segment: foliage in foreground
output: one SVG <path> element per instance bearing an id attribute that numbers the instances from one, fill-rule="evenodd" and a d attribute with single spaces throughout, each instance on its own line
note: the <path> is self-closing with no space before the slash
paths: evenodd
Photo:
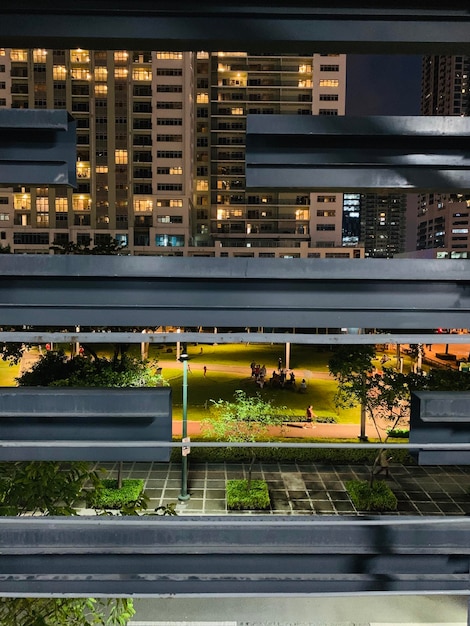
<path id="1" fill-rule="evenodd" d="M 86 499 L 88 493 L 98 493 L 101 483 L 98 472 L 92 469 L 90 464 L 86 462 L 33 462 L 8 462 L 0 463 L 0 515 L 8 515 L 15 516 L 30 513 L 39 513 L 45 515 L 71 516 L 76 514 L 75 506 L 77 501 Z"/>
<path id="2" fill-rule="evenodd" d="M 346 482 L 346 489 L 356 509 L 362 511 L 375 511 L 379 512 L 390 511 L 395 511 L 397 508 L 397 498 L 385 481 L 381 480 L 375 480 L 372 487 L 368 481 L 353 480 Z"/>
<path id="3" fill-rule="evenodd" d="M 105 599 L 79 598 L 0 598 L 0 624 L 6 626 L 125 626 L 135 613 L 132 599 L 120 598 Z"/>
<path id="4" fill-rule="evenodd" d="M 252 480 L 250 486 L 247 480 L 228 480 L 226 486 L 227 506 L 229 510 L 265 510 L 270 508 L 270 501 L 268 487 L 266 482 L 262 480 Z"/>

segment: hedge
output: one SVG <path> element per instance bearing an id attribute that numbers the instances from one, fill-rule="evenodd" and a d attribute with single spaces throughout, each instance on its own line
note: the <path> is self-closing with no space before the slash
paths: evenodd
<path id="1" fill-rule="evenodd" d="M 360 511 L 374 511 L 378 512 L 393 511 L 397 510 L 397 498 L 385 481 L 379 480 L 374 481 L 372 487 L 368 481 L 353 480 L 346 482 L 346 489 L 356 509 Z"/>
<path id="2" fill-rule="evenodd" d="M 270 508 L 270 501 L 268 487 L 266 482 L 262 480 L 252 480 L 250 489 L 248 490 L 248 480 L 228 480 L 226 485 L 227 507 L 230 510 L 265 510 Z"/>
<path id="3" fill-rule="evenodd" d="M 132 503 L 137 501 L 142 493 L 144 486 L 144 481 L 141 479 L 123 479 L 121 488 L 117 487 L 118 481 L 114 479 L 104 479 L 102 482 L 103 488 L 94 494 L 90 503 L 94 508 L 101 509 L 121 509 Z"/>
<path id="4" fill-rule="evenodd" d="M 317 448 L 313 449 L 303 448 L 267 448 L 255 448 L 256 462 L 277 462 L 290 463 L 301 462 L 337 465 L 355 464 L 362 465 L 373 465 L 377 454 L 377 449 L 347 449 Z M 241 447 L 233 448 L 222 447 L 218 448 L 199 448 L 192 445 L 190 456 L 191 462 L 250 462 L 252 458 L 252 448 L 245 448 Z M 405 449 L 392 450 L 393 462 L 408 465 L 416 465 L 415 461 Z M 172 449 L 171 461 L 176 462 L 181 461 L 181 452 L 179 448 Z M 200 439 L 192 438 L 192 442 L 203 441 L 214 441 L 214 439 Z M 328 443 L 323 438 L 319 443 Z M 297 441 L 305 443 L 305 440 L 301 439 Z M 296 442 L 292 438 L 288 442 Z M 344 444 L 347 440 L 341 440 Z"/>

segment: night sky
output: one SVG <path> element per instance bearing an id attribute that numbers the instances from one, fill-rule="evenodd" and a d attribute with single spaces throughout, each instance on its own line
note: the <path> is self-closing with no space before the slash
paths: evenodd
<path id="1" fill-rule="evenodd" d="M 421 56 L 389 55 L 347 55 L 347 65 L 346 114 L 351 116 L 378 115 L 420 115 L 421 61 Z"/>

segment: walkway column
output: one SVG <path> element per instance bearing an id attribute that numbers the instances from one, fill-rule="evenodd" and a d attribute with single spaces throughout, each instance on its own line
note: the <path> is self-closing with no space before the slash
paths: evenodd
<path id="1" fill-rule="evenodd" d="M 291 345 L 290 342 L 286 342 L 285 349 L 285 367 L 286 369 L 290 369 L 290 349 Z"/>

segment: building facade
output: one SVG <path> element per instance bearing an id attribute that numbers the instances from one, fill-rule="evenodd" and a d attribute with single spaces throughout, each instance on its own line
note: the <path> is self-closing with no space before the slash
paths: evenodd
<path id="1" fill-rule="evenodd" d="M 251 192 L 245 188 L 245 135 L 247 114 L 344 115 L 345 102 L 346 59 L 344 55 L 250 55 L 239 52 L 232 53 L 64 50 L 34 50 L 0 49 L 0 106 L 16 108 L 67 109 L 77 121 L 77 189 L 16 187 L 0 191 L 0 244 L 16 252 L 49 253 L 51 244 L 101 244 L 111 237 L 126 245 L 130 255 L 309 257 L 341 256 L 361 257 L 360 247 L 342 249 L 342 194 L 301 192 Z"/>
<path id="2" fill-rule="evenodd" d="M 434 258 L 470 258 L 469 220 L 470 208 L 470 197 L 462 194 L 447 194 L 434 193 L 419 195 L 417 205 L 417 233 L 416 250 L 435 250 Z M 470 114 L 470 95 L 469 90 L 470 56 L 427 56 L 423 58 L 422 75 L 421 111 L 423 115 L 466 116 Z"/>
<path id="3" fill-rule="evenodd" d="M 364 243 L 365 255 L 372 258 L 391 258 L 405 251 L 407 195 L 402 193 L 386 193 L 361 194 L 360 206 L 361 224 L 361 237 Z"/>

